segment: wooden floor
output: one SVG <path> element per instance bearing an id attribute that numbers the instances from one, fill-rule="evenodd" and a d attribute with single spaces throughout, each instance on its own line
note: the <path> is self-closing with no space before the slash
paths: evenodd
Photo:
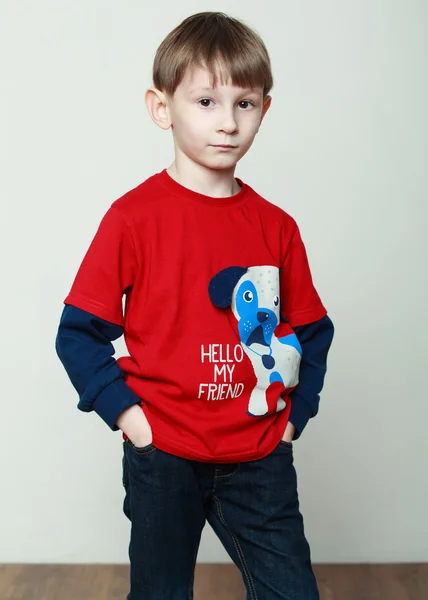
<path id="1" fill-rule="evenodd" d="M 120 565 L 0 565 L 0 600 L 126 600 L 128 589 L 129 567 Z M 380 565 L 313 565 L 320 589 L 321 600 L 428 600 L 428 564 Z M 198 564 L 195 573 L 195 600 L 245 600 L 245 589 L 239 570 L 232 564 Z"/>

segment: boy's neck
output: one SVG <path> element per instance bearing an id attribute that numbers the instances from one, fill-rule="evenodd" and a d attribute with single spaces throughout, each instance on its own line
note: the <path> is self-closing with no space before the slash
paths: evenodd
<path id="1" fill-rule="evenodd" d="M 241 189 L 234 176 L 236 165 L 228 169 L 211 169 L 190 161 L 186 161 L 186 164 L 179 164 L 177 157 L 173 164 L 167 168 L 167 173 L 176 181 L 183 186 L 198 193 L 215 198 L 227 197 L 236 195 Z"/>

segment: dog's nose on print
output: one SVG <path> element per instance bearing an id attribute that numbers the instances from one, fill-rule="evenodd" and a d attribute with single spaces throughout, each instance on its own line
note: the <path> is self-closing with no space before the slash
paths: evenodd
<path id="1" fill-rule="evenodd" d="M 261 323 L 265 322 L 269 317 L 269 314 L 266 312 L 259 311 L 258 313 L 257 311 L 257 320 Z"/>

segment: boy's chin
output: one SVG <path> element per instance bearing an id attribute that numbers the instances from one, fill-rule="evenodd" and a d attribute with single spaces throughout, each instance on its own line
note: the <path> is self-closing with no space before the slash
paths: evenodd
<path id="1" fill-rule="evenodd" d="M 211 170 L 220 171 L 225 170 L 223 171 L 230 170 L 236 167 L 238 161 L 233 161 L 228 164 L 216 165 L 207 165 L 207 168 L 210 168 Z"/>
<path id="2" fill-rule="evenodd" d="M 213 159 L 203 160 L 199 160 L 198 162 L 207 168 L 214 170 L 229 170 L 235 167 L 239 161 L 241 157 L 233 156 L 220 156 Z"/>

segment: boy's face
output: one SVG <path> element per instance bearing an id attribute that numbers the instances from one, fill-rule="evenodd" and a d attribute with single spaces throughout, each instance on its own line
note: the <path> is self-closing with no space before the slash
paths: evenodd
<path id="1" fill-rule="evenodd" d="M 224 85 L 218 78 L 216 88 L 211 87 L 209 70 L 197 67 L 186 74 L 172 97 L 164 95 L 169 124 L 172 128 L 176 153 L 183 153 L 193 161 L 211 169 L 231 169 L 248 152 L 259 129 L 261 122 L 269 107 L 272 99 L 268 96 L 263 102 L 263 88 L 248 89 L 232 86 L 230 79 Z M 226 149 L 224 145 L 233 146 Z"/>

